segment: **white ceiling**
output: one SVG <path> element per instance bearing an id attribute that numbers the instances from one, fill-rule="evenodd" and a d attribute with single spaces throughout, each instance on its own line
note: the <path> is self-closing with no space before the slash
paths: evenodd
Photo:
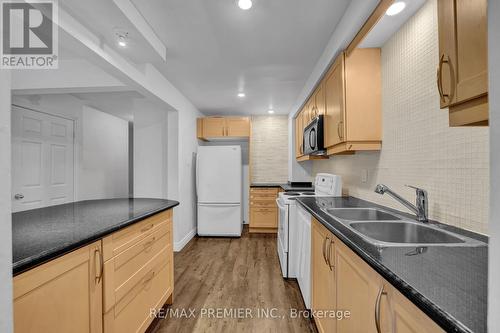
<path id="1" fill-rule="evenodd" d="M 64 0 L 64 6 L 69 12 L 111 44 L 115 44 L 113 29 L 119 27 L 130 32 L 130 45 L 126 50 L 116 48 L 133 62 L 138 64 L 149 62 L 153 64 L 201 111 L 207 114 L 267 114 L 267 110 L 272 107 L 278 114 L 288 114 L 347 6 L 350 0 L 254 0 L 252 9 L 245 11 L 238 8 L 235 0 L 131 0 L 167 48 L 167 62 L 163 61 L 112 1 L 92 0 Z M 243 99 L 237 97 L 239 90 L 247 94 Z"/>

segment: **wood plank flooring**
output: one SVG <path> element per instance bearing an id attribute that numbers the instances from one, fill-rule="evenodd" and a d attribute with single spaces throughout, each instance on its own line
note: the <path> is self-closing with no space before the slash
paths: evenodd
<path id="1" fill-rule="evenodd" d="M 290 309 L 304 310 L 304 304 L 296 280 L 286 280 L 282 278 L 277 255 L 275 234 L 249 234 L 246 228 L 241 238 L 202 238 L 196 237 L 180 252 L 175 254 L 174 261 L 175 281 L 173 306 L 167 308 L 165 319 L 160 319 L 152 331 L 156 333 L 184 332 L 188 333 L 195 332 L 317 332 L 311 320 L 303 316 L 291 318 Z M 190 317 L 190 310 L 195 312 L 194 317 Z M 263 311 L 268 311 L 267 319 Z M 217 312 L 226 310 L 226 314 Z M 269 318 L 276 315 L 280 318 Z"/>

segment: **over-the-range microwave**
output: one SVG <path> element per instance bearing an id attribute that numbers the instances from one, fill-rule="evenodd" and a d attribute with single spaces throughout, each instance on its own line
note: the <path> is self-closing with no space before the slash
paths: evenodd
<path id="1" fill-rule="evenodd" d="M 323 132 L 324 120 L 323 115 L 318 115 L 305 127 L 303 135 L 303 151 L 305 155 L 324 155 L 326 152 L 324 148 L 324 130 Z"/>

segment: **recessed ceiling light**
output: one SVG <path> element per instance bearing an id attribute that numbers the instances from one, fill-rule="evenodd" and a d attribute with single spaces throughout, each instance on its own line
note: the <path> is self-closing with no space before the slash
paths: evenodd
<path id="1" fill-rule="evenodd" d="M 389 16 L 393 16 L 398 14 L 402 11 L 403 11 L 406 6 L 405 2 L 401 1 L 399 1 L 394 3 L 387 9 L 386 14 Z"/>
<path id="2" fill-rule="evenodd" d="M 243 10 L 247 10 L 251 8 L 252 6 L 252 1 L 250 0 L 238 0 L 238 6 Z"/>
<path id="3" fill-rule="evenodd" d="M 245 93 L 241 92 L 236 95 L 241 98 L 242 98 L 246 96 Z"/>
<path id="4" fill-rule="evenodd" d="M 267 112 L 270 114 L 274 114 L 275 111 L 273 109 L 269 109 Z"/>
<path id="5" fill-rule="evenodd" d="M 128 32 L 119 30 L 116 30 L 115 33 L 117 39 L 117 43 L 120 47 L 124 48 L 128 46 Z"/>

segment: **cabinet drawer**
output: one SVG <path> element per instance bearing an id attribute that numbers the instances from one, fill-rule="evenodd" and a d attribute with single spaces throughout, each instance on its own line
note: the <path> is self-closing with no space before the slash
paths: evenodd
<path id="1" fill-rule="evenodd" d="M 172 244 L 171 223 L 167 222 L 159 225 L 154 232 L 131 247 L 105 263 L 105 294 L 104 298 L 105 305 L 105 309 L 109 309 L 114 302 L 115 297 L 114 295 L 116 290 L 125 283 L 138 272 L 157 254 L 165 248 L 172 250 Z"/>
<path id="2" fill-rule="evenodd" d="M 135 275 L 131 278 L 131 282 L 125 283 L 126 292 L 121 292 L 122 286 L 117 292 L 117 301 L 113 308 L 104 314 L 104 332 L 111 333 L 144 332 L 154 318 L 150 314 L 152 309 L 160 309 L 171 294 L 173 289 L 172 273 L 172 262 L 166 248 L 160 253 Z M 129 284 L 133 285 L 129 288 Z"/>
<path id="3" fill-rule="evenodd" d="M 250 227 L 255 228 L 277 228 L 277 208 L 250 208 Z"/>
<path id="4" fill-rule="evenodd" d="M 274 198 L 271 200 L 254 199 L 250 201 L 250 207 L 258 207 L 273 208 L 277 208 L 276 199 Z"/>
<path id="5" fill-rule="evenodd" d="M 159 224 L 168 221 L 171 223 L 172 219 L 172 211 L 171 209 L 152 216 L 144 220 L 122 230 L 114 233 L 108 236 L 103 239 L 103 250 L 104 262 L 119 254 L 150 235 L 155 231 Z"/>

